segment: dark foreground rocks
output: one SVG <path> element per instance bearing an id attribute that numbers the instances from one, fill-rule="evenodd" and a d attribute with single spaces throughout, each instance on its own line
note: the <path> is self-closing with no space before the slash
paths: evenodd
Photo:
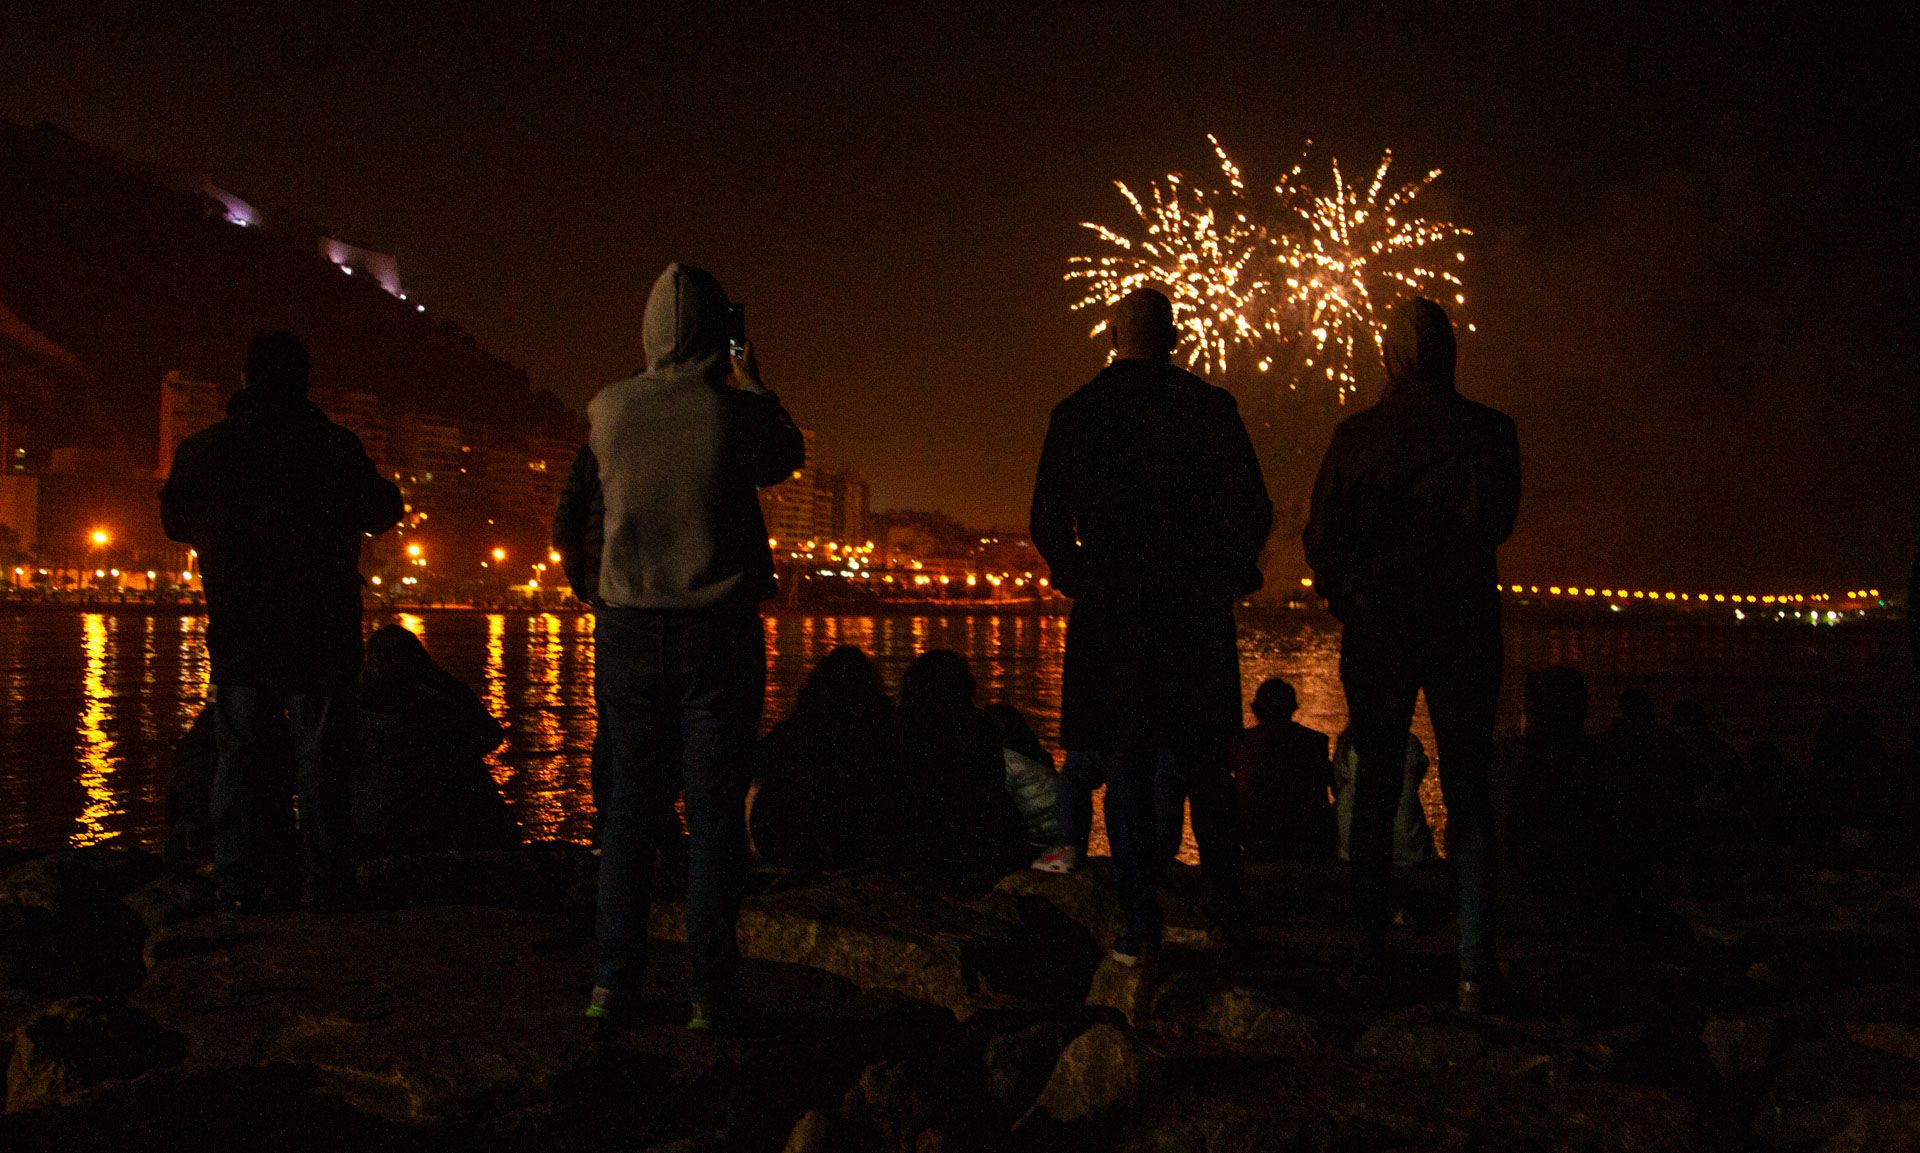
<path id="1" fill-rule="evenodd" d="M 1168 902 L 1170 944 L 1157 965 L 1129 970 L 1102 960 L 1116 917 L 1102 863 L 1083 875 L 963 879 L 758 873 L 740 918 L 750 1012 L 741 1031 L 722 1038 L 685 1032 L 679 910 L 669 901 L 655 917 L 658 954 L 635 1022 L 599 1032 L 580 1016 L 591 979 L 594 857 L 572 846 L 540 845 L 514 853 L 440 854 L 367 863 L 364 909 L 331 915 L 214 913 L 204 877 L 165 873 L 138 849 L 95 848 L 17 862 L 0 874 L 0 1051 L 9 1073 L 0 1149 L 28 1151 L 219 1149 L 354 1150 L 785 1150 L 792 1153 L 964 1150 L 1356 1151 L 1423 1150 L 1920 1150 L 1920 874 L 1750 848 L 1718 853 L 1708 875 L 1673 885 L 1681 939 L 1605 940 L 1517 912 L 1502 951 L 1519 997 L 1507 1016 L 1468 1019 L 1453 1012 L 1443 869 L 1410 877 L 1408 899 L 1441 928 L 1395 941 L 1405 965 L 1383 999 L 1356 1005 L 1338 983 L 1348 949 L 1341 870 L 1329 862 L 1254 868 L 1262 950 L 1240 959 L 1209 949 L 1189 873 L 1177 873 Z"/>

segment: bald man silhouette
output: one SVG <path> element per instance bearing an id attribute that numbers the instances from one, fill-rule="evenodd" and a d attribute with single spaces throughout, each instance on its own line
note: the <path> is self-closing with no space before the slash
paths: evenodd
<path id="1" fill-rule="evenodd" d="M 1251 945 L 1228 747 L 1242 720 L 1234 604 L 1261 585 L 1258 558 L 1271 526 L 1272 508 L 1251 443 L 1232 395 L 1171 364 L 1178 336 L 1170 300 L 1158 291 L 1139 288 L 1118 303 L 1111 321 L 1115 361 L 1054 410 L 1036 482 L 1030 522 L 1034 541 L 1051 567 L 1054 586 L 1074 601 L 1069 625 L 1062 700 L 1062 743 L 1069 751 L 1099 753 L 1107 767 L 1106 821 L 1127 925 L 1113 956 L 1130 965 L 1157 946 L 1161 930 L 1157 893 L 1167 857 L 1158 843 L 1154 789 L 1155 766 L 1170 763 L 1190 801 L 1210 916 L 1228 945 Z"/>

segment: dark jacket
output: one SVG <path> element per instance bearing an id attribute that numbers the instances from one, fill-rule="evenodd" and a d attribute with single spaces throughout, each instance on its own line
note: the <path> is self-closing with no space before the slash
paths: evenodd
<path id="1" fill-rule="evenodd" d="M 1338 841 L 1332 795 L 1334 783 L 1328 736 L 1290 720 L 1277 723 L 1262 723 L 1246 731 L 1233 747 L 1234 776 L 1239 798 L 1243 841 L 1267 854 L 1291 857 L 1333 857 Z"/>
<path id="2" fill-rule="evenodd" d="M 600 487 L 597 460 L 590 445 L 583 445 L 577 453 L 558 501 L 552 527 L 552 548 L 561 555 L 561 566 L 577 599 L 590 605 L 597 604 L 604 537 L 604 501 Z"/>
<path id="3" fill-rule="evenodd" d="M 1062 744 L 1069 749 L 1117 749 L 1147 744 L 1173 746 L 1198 738 L 1225 741 L 1241 728 L 1241 703 L 1233 601 L 1261 587 L 1258 558 L 1271 526 L 1272 510 L 1258 461 L 1231 395 L 1174 366 L 1132 359 L 1114 364 L 1054 409 L 1034 489 L 1031 536 L 1050 567 L 1054 586 L 1075 600 L 1067 645 L 1062 704 Z"/>
<path id="4" fill-rule="evenodd" d="M 291 689 L 342 688 L 352 683 L 361 655 L 361 578 L 358 569 L 362 538 L 394 527 L 403 513 L 401 493 L 392 482 L 380 476 L 354 433 L 335 424 L 299 393 L 267 393 L 251 387 L 234 396 L 227 419 L 181 442 L 160 497 L 167 536 L 197 549 L 209 616 L 207 635 L 213 683 Z"/>
<path id="5" fill-rule="evenodd" d="M 726 297 L 711 274 L 676 262 L 655 280 L 643 321 L 647 369 L 606 387 L 589 403 L 590 445 L 597 464 L 605 512 L 599 600 L 611 607 L 682 610 L 749 606 L 774 595 L 773 564 L 756 489 L 786 480 L 804 464 L 804 439 L 773 394 L 728 387 Z"/>
<path id="6" fill-rule="evenodd" d="M 519 844 L 520 828 L 491 777 L 484 757 L 502 744 L 506 734 L 464 681 L 436 667 L 426 679 L 380 696 L 362 695 L 356 717 L 358 752 L 351 789 L 353 828 L 362 850 L 369 855 L 461 849 L 503 849 Z"/>
<path id="7" fill-rule="evenodd" d="M 755 775 L 764 781 L 751 809 L 751 829 L 754 843 L 766 863 L 783 867 L 850 868 L 887 862 L 894 851 L 905 800 L 900 787 L 903 757 L 892 715 L 883 707 L 858 717 L 799 712 L 772 727 L 756 748 Z"/>
<path id="8" fill-rule="evenodd" d="M 902 709 L 899 725 L 907 797 L 894 830 L 900 859 L 913 866 L 938 871 L 989 869 L 1003 871 L 1022 866 L 1031 856 L 1024 820 L 1005 786 L 1005 761 L 998 733 L 985 711 L 971 710 L 957 719 L 915 716 Z"/>
<path id="9" fill-rule="evenodd" d="M 1336 429 L 1318 474 L 1303 540 L 1317 589 L 1343 623 L 1414 627 L 1458 620 L 1498 618 L 1496 550 L 1514 528 L 1520 493 L 1520 460 L 1515 426 L 1504 414 L 1458 395 L 1449 375 L 1418 373 L 1394 383 L 1378 404 L 1347 419 Z"/>

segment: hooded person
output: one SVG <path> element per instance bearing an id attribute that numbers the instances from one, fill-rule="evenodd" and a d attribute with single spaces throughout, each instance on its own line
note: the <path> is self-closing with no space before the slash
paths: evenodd
<path id="1" fill-rule="evenodd" d="M 1053 410 L 1035 484 L 1031 512 L 1032 539 L 1050 567 L 1053 586 L 1072 599 L 1062 689 L 1061 743 L 1071 753 L 1095 753 L 1105 762 L 1107 827 L 1128 924 L 1114 957 L 1128 964 L 1160 940 L 1157 892 L 1164 867 L 1154 783 L 1158 767 L 1168 757 L 1190 803 L 1210 913 L 1219 929 L 1238 944 L 1250 941 L 1241 886 L 1242 867 L 1227 743 L 1240 732 L 1242 715 L 1234 602 L 1261 586 L 1258 558 L 1271 528 L 1272 508 L 1255 452 L 1231 394 L 1170 363 L 1178 337 L 1167 297 L 1142 288 L 1119 301 L 1112 321 L 1115 361 Z"/>
<path id="2" fill-rule="evenodd" d="M 1390 315 L 1383 352 L 1389 381 L 1381 401 L 1338 425 L 1319 470 L 1303 539 L 1315 586 L 1343 625 L 1341 673 L 1357 757 L 1351 852 L 1355 912 L 1361 939 L 1354 980 L 1377 988 L 1392 902 L 1393 820 L 1402 786 L 1404 746 L 1418 695 L 1424 690 L 1432 717 L 1448 821 L 1447 844 L 1458 882 L 1462 1008 L 1480 1009 L 1496 976 L 1493 957 L 1494 821 L 1489 785 L 1494 720 L 1503 666 L 1496 551 L 1512 532 L 1521 494 L 1519 449 L 1514 423 L 1502 413 L 1461 396 L 1454 387 L 1455 343 L 1451 321 L 1439 304 L 1419 298 L 1400 304 Z"/>
<path id="3" fill-rule="evenodd" d="M 330 421 L 307 397 L 309 358 L 304 344 L 292 334 L 274 331 L 254 339 L 245 361 L 246 386 L 230 402 L 227 418 L 181 442 L 159 497 L 166 535 L 197 550 L 205 590 L 218 760 L 211 803 L 216 879 L 225 898 L 242 906 L 257 902 L 271 877 L 271 824 L 260 814 L 289 800 L 277 791 L 271 736 L 283 715 L 292 726 L 299 806 L 304 901 L 336 904 L 351 891 L 353 873 L 347 811 L 351 697 L 361 658 L 361 578 L 358 567 L 363 538 L 393 528 L 404 512 L 400 490 L 378 472 L 355 433 Z"/>
<path id="4" fill-rule="evenodd" d="M 676 794 L 684 787 L 689 843 L 686 910 L 694 1027 L 719 1024 L 733 1003 L 739 960 L 735 923 L 746 855 L 745 796 L 765 697 L 764 636 L 757 605 L 775 593 L 773 563 L 756 490 L 789 478 L 804 462 L 804 440 L 779 402 L 761 383 L 752 346 L 729 358 L 727 297 L 711 273 L 675 262 L 655 280 L 642 320 L 646 368 L 605 388 L 589 403 L 590 440 L 604 512 L 595 620 L 596 694 L 605 764 L 601 769 L 602 849 L 597 924 L 601 953 L 589 1015 L 617 1018 L 639 990 L 646 956 L 653 866 Z"/>

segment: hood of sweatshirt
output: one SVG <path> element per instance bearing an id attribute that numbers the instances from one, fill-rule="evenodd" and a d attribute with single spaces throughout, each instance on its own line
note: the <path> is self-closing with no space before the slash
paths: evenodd
<path id="1" fill-rule="evenodd" d="M 1451 388 L 1455 373 L 1456 347 L 1452 322 L 1442 307 L 1426 298 L 1414 298 L 1397 305 L 1389 315 L 1384 336 L 1384 359 L 1389 383 L 1388 392 L 1413 382 L 1435 383 Z"/>
<path id="2" fill-rule="evenodd" d="M 727 298 L 717 279 L 709 271 L 676 261 L 663 271 L 653 285 L 643 316 L 643 340 L 647 366 L 644 375 L 699 375 L 719 384 L 731 370 L 727 355 Z"/>

